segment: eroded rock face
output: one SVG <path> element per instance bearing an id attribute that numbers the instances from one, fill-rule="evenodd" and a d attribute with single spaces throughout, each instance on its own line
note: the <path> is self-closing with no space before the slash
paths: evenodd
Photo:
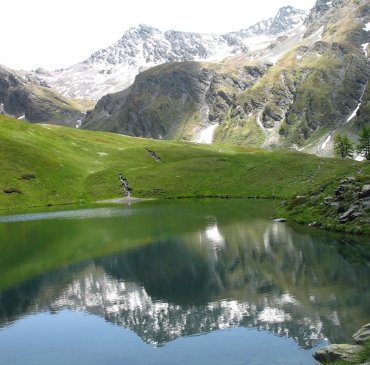
<path id="1" fill-rule="evenodd" d="M 369 323 L 365 325 L 361 328 L 361 329 L 354 334 L 352 338 L 358 344 L 362 344 L 367 341 L 370 340 L 370 323 Z"/>
<path id="2" fill-rule="evenodd" d="M 361 349 L 361 346 L 357 345 L 339 344 L 332 344 L 314 353 L 313 356 L 316 360 L 323 364 L 328 363 L 335 362 L 333 361 L 341 360 L 350 362 L 354 362 L 357 355 Z"/>
<path id="3" fill-rule="evenodd" d="M 0 67 L 0 114 L 6 114 L 21 119 L 25 119 L 31 122 L 42 122 L 65 125 L 75 127 L 78 119 L 83 119 L 84 115 L 73 106 L 68 100 L 49 88 L 45 88 L 39 85 L 34 84 L 24 79 L 15 72 L 4 67 Z"/>
<path id="4" fill-rule="evenodd" d="M 317 0 L 314 7 L 311 9 L 309 14 L 305 21 L 305 25 L 307 26 L 307 30 L 305 36 L 307 37 L 316 31 L 325 24 L 330 15 L 335 12 L 335 8 L 340 6 L 349 0 L 335 0 L 331 1 L 325 0 Z"/>
<path id="5" fill-rule="evenodd" d="M 222 123 L 228 113 L 236 120 L 243 120 L 246 116 L 244 108 L 237 104 L 236 97 L 241 91 L 253 86 L 268 70 L 272 65 L 266 64 L 259 66 L 242 66 L 236 75 L 225 74 L 214 66 L 192 62 L 185 62 L 181 63 L 172 63 L 155 67 L 142 73 L 136 77 L 135 83 L 128 89 L 122 92 L 105 96 L 98 103 L 94 111 L 88 113 L 83 128 L 88 129 L 111 131 L 129 135 L 161 139 L 176 138 L 192 139 L 192 129 L 198 126 L 206 126 L 217 123 Z"/>

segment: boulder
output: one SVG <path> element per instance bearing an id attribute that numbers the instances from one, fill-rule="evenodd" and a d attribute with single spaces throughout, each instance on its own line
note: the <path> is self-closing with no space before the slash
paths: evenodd
<path id="1" fill-rule="evenodd" d="M 368 185 L 364 185 L 358 195 L 360 199 L 361 198 L 364 198 L 370 196 L 370 185 L 366 184 Z"/>
<path id="2" fill-rule="evenodd" d="M 362 347 L 358 345 L 338 344 L 334 344 L 327 346 L 316 352 L 313 355 L 314 358 L 321 363 L 330 363 L 335 361 L 340 360 L 351 362 L 355 362 L 356 356 Z"/>
<path id="3" fill-rule="evenodd" d="M 347 177 L 343 180 L 342 179 L 341 184 L 349 183 L 353 183 L 357 181 L 358 180 L 354 177 L 351 176 Z"/>
<path id="4" fill-rule="evenodd" d="M 340 185 L 335 191 L 335 195 L 338 196 L 343 194 L 345 190 L 344 186 L 342 185 Z"/>
<path id="5" fill-rule="evenodd" d="M 362 344 L 367 341 L 370 340 L 370 323 L 369 323 L 365 325 L 355 333 L 352 337 L 354 341 L 358 344 Z"/>
<path id="6" fill-rule="evenodd" d="M 363 199 L 361 203 L 361 206 L 363 210 L 365 210 L 370 209 L 370 198 L 366 198 L 368 199 Z"/>
<path id="7" fill-rule="evenodd" d="M 354 213 L 354 209 L 352 206 L 351 208 L 346 211 L 346 212 L 339 216 L 339 222 L 341 223 L 345 223 L 349 221 L 354 219 L 355 217 Z"/>
<path id="8" fill-rule="evenodd" d="M 282 223 L 283 222 L 287 222 L 287 219 L 283 218 L 277 218 L 273 219 L 273 222 Z"/>

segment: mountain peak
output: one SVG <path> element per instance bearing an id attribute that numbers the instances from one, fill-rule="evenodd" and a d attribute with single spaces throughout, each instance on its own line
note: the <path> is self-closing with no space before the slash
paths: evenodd
<path id="1" fill-rule="evenodd" d="M 350 1 L 348 0 L 317 0 L 315 4 L 310 11 L 308 16 L 305 21 L 305 24 L 307 28 L 306 32 L 305 37 L 309 36 L 326 24 L 328 18 L 340 8 L 346 1 L 349 5 Z"/>
<path id="2" fill-rule="evenodd" d="M 278 34 L 286 32 L 294 28 L 300 24 L 304 22 L 309 13 L 308 11 L 298 9 L 289 5 L 280 8 L 275 16 L 275 17 L 260 21 L 249 27 L 240 31 L 243 37 L 262 36 L 277 36 Z"/>
<path id="3" fill-rule="evenodd" d="M 281 7 L 276 15 L 273 19 L 268 31 L 269 35 L 274 35 L 285 32 L 298 25 L 304 22 L 308 14 L 308 11 L 298 9 L 289 5 L 287 6 Z"/>
<path id="4" fill-rule="evenodd" d="M 279 9 L 277 14 L 282 13 L 280 12 L 285 13 L 297 12 L 301 12 L 304 11 L 299 9 L 292 7 L 294 6 L 288 5 L 284 6 L 279 8 L 281 9 Z"/>
<path id="5" fill-rule="evenodd" d="M 206 60 L 211 61 L 220 61 L 226 57 L 243 54 L 251 50 L 262 49 L 268 46 L 271 41 L 278 36 L 294 28 L 306 18 L 306 12 L 296 9 L 291 6 L 281 7 L 274 18 L 262 21 L 247 29 L 222 35 L 215 35 L 191 32 L 173 31 L 162 31 L 152 26 L 144 24 L 129 28 L 117 42 L 106 48 L 96 52 L 83 62 L 57 73 L 55 77 L 37 73 L 38 77 L 43 79 L 65 95 L 76 98 L 99 98 L 108 93 L 113 93 L 128 87 L 132 84 L 136 75 L 144 69 L 167 62 L 176 62 Z M 264 36 L 265 42 L 255 44 L 256 36 Z M 76 78 L 81 81 L 77 83 Z"/>
<path id="6" fill-rule="evenodd" d="M 130 27 L 124 34 L 121 39 L 125 39 L 125 38 L 133 36 L 133 35 L 140 34 L 141 36 L 145 35 L 150 36 L 156 33 L 160 33 L 162 32 L 158 29 L 152 26 L 144 24 L 139 24 L 138 26 Z"/>

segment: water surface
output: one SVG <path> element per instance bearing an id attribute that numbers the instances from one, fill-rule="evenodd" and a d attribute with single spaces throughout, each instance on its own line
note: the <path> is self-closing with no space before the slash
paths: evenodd
<path id="1" fill-rule="evenodd" d="M 258 201 L 204 200 L 186 201 L 154 202 L 129 206 L 7 216 L 0 218 L 0 363 L 9 364 L 256 364 L 314 364 L 312 352 L 329 343 L 349 341 L 352 334 L 362 325 L 370 321 L 370 267 L 359 253 L 360 238 L 348 237 L 271 221 L 273 209 L 269 203 Z"/>

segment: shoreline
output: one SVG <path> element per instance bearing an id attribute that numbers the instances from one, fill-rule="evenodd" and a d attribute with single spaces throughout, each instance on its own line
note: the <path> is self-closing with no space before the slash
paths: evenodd
<path id="1" fill-rule="evenodd" d="M 128 197 L 124 197 L 122 198 L 116 198 L 104 200 L 97 201 L 94 203 L 103 204 L 129 204 L 137 202 L 158 200 L 154 198 L 142 198 Z"/>

